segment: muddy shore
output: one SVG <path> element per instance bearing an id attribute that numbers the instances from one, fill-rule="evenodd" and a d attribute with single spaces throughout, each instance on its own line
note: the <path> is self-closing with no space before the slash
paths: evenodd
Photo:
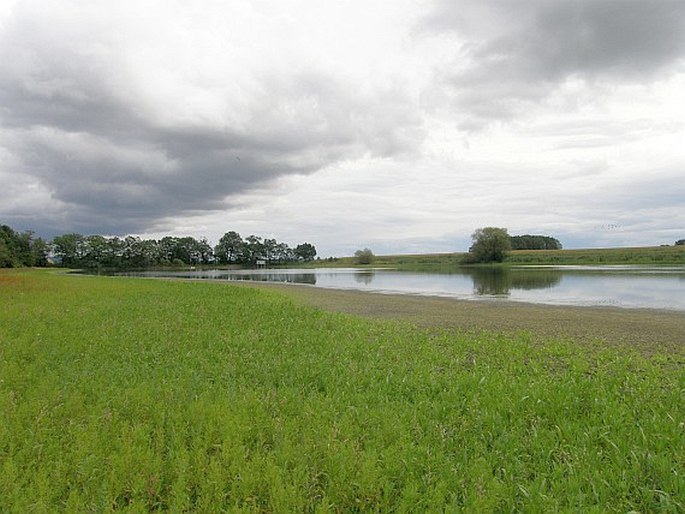
<path id="1" fill-rule="evenodd" d="M 428 329 L 454 329 L 462 331 L 474 331 L 487 330 L 506 332 L 526 331 L 541 339 L 569 340 L 590 345 L 625 345 L 647 354 L 662 353 L 685 355 L 685 313 L 677 311 L 604 307 L 553 306 L 506 301 L 469 301 L 438 297 L 383 294 L 356 291 L 328 289 L 297 285 L 262 283 L 241 283 L 242 286 L 262 288 L 281 292 L 306 305 L 327 311 L 347 313 L 372 318 L 403 320 Z"/>

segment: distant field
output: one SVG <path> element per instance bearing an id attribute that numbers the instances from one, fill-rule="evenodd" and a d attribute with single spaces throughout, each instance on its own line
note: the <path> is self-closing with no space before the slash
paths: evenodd
<path id="1" fill-rule="evenodd" d="M 685 264 L 685 246 L 645 247 L 573 250 L 539 250 L 535 251 L 525 250 L 513 251 L 507 260 L 508 263 L 517 264 Z"/>
<path id="2" fill-rule="evenodd" d="M 640 355 L 626 346 L 592 349 L 557 339 L 483 331 L 426 330 L 409 323 L 365 319 L 303 307 L 281 293 L 223 284 L 59 275 L 51 272 L 2 271 L 0 279 L 0 512 L 110 512 L 115 511 L 242 512 L 513 512 L 682 512 L 685 507 L 685 369 L 681 354 Z"/>
<path id="3" fill-rule="evenodd" d="M 512 251 L 504 264 L 568 265 L 599 264 L 636 264 L 681 265 L 685 264 L 685 246 L 675 246 L 596 249 L 566 250 L 522 250 Z M 414 269 L 437 270 L 458 266 L 462 260 L 465 253 L 443 253 L 441 254 L 426 254 L 377 256 L 371 266 L 390 266 L 402 269 Z M 316 261 L 315 266 L 354 266 L 356 260 L 352 257 L 337 258 L 331 262 L 321 261 Z"/>

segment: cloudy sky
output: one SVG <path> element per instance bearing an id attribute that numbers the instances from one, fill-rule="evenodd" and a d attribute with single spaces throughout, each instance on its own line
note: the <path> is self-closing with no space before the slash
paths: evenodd
<path id="1" fill-rule="evenodd" d="M 534 233 L 557 236 L 567 248 L 664 244 L 685 237 L 685 2 L 678 0 L 338 0 L 0 0 L 0 223 L 48 237 L 72 231 L 85 234 L 207 237 L 214 243 L 228 230 L 269 237 L 294 245 L 306 241 L 315 244 L 321 256 L 349 255 L 362 246 L 380 253 L 466 251 L 473 229 L 485 226 L 506 226 L 512 234 Z"/>

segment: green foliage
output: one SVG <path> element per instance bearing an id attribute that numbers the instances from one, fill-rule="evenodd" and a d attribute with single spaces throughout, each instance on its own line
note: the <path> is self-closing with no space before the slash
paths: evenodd
<path id="1" fill-rule="evenodd" d="M 271 264 L 284 264 L 302 260 L 312 260 L 316 255 L 316 250 L 314 246 L 308 243 L 299 244 L 294 251 L 288 245 L 271 238 L 263 239 L 255 235 L 249 236 L 244 240 L 235 230 L 224 234 L 215 248 L 215 254 L 220 264 L 229 264 L 233 263 L 254 265 L 259 259 Z"/>
<path id="2" fill-rule="evenodd" d="M 34 238 L 31 231 L 20 233 L 15 231 L 10 227 L 6 225 L 0 225 L 0 268 L 9 268 L 30 266 L 45 267 L 48 263 L 47 259 L 48 251 L 47 244 L 40 238 Z"/>
<path id="3" fill-rule="evenodd" d="M 370 264 L 374 262 L 375 257 L 372 251 L 368 248 L 364 248 L 356 251 L 355 254 L 355 259 L 357 264 L 364 265 Z"/>
<path id="4" fill-rule="evenodd" d="M 223 264 L 236 263 L 240 258 L 243 252 L 244 243 L 239 233 L 233 231 L 229 231 L 222 236 L 214 249 L 215 255 L 219 263 Z"/>
<path id="5" fill-rule="evenodd" d="M 674 243 L 676 246 L 680 246 L 685 245 L 685 239 L 681 239 L 679 240 L 678 240 Z"/>
<path id="6" fill-rule="evenodd" d="M 275 293 L 217 284 L 64 276 L 37 272 L 0 272 L 0 413 L 0 512 L 219 511 L 282 512 L 501 511 L 548 512 L 683 512 L 685 499 L 684 366 L 677 357 L 644 358 L 625 349 L 588 351 L 567 342 L 537 341 L 526 335 L 428 333 L 404 324 L 370 321 L 306 309 Z"/>
<path id="7" fill-rule="evenodd" d="M 274 264 L 293 262 L 301 258 L 312 259 L 316 254 L 316 248 L 308 243 L 300 245 L 302 257 L 298 255 L 284 243 L 280 243 L 273 239 L 265 239 L 251 234 L 244 241 L 237 232 L 228 232 L 220 239 L 219 244 L 212 248 L 206 238 L 196 239 L 190 236 L 180 237 L 166 236 L 159 240 L 142 240 L 138 237 L 128 236 L 123 239 L 116 237 L 105 237 L 98 235 L 64 234 L 53 238 L 53 247 L 55 254 L 65 267 L 94 269 L 99 268 L 144 268 L 154 266 L 181 265 L 179 266 L 221 264 L 247 264 L 254 265 L 259 259 Z"/>
<path id="8" fill-rule="evenodd" d="M 297 246 L 294 251 L 294 254 L 297 259 L 303 261 L 310 261 L 315 258 L 317 253 L 315 248 L 312 244 L 308 243 L 304 243 Z"/>
<path id="9" fill-rule="evenodd" d="M 510 236 L 511 246 L 512 250 L 558 250 L 562 249 L 562 245 L 558 239 L 549 236 L 539 235 L 523 235 L 519 236 Z"/>
<path id="10" fill-rule="evenodd" d="M 469 258 L 467 262 L 485 263 L 494 262 L 502 262 L 505 258 L 511 249 L 511 242 L 506 228 L 486 227 L 477 229 L 472 235 L 473 244 L 469 250 Z"/>

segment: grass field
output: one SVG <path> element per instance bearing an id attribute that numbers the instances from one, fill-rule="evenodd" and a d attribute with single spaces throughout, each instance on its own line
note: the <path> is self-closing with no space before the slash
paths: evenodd
<path id="1" fill-rule="evenodd" d="M 676 264 L 685 265 L 685 246 L 646 247 L 626 248 L 591 249 L 585 250 L 539 250 L 535 251 L 525 250 L 512 251 L 506 262 L 514 264 L 567 264 L 572 265 L 595 264 L 646 264 L 663 265 Z"/>
<path id="2" fill-rule="evenodd" d="M 682 359 L 658 353 L 648 358 L 619 346 L 591 352 L 571 342 L 533 340 L 534 335 L 423 330 L 404 322 L 371 320 L 304 307 L 276 292 L 219 284 L 58 275 L 50 272 L 16 271 L 0 273 L 0 512 L 143 512 L 169 510 L 175 512 L 377 512 L 381 511 L 682 512 L 685 507 L 685 375 Z"/>
<path id="3" fill-rule="evenodd" d="M 566 250 L 521 250 L 511 251 L 504 264 L 523 265 L 527 264 L 538 265 L 593 265 L 616 264 L 685 265 L 685 246 L 675 246 Z M 371 266 L 385 266 L 409 270 L 442 270 L 458 267 L 464 258 L 465 253 L 444 253 L 440 254 L 388 255 L 377 256 Z M 355 266 L 355 257 L 344 257 L 326 261 L 316 261 L 311 266 Z"/>

